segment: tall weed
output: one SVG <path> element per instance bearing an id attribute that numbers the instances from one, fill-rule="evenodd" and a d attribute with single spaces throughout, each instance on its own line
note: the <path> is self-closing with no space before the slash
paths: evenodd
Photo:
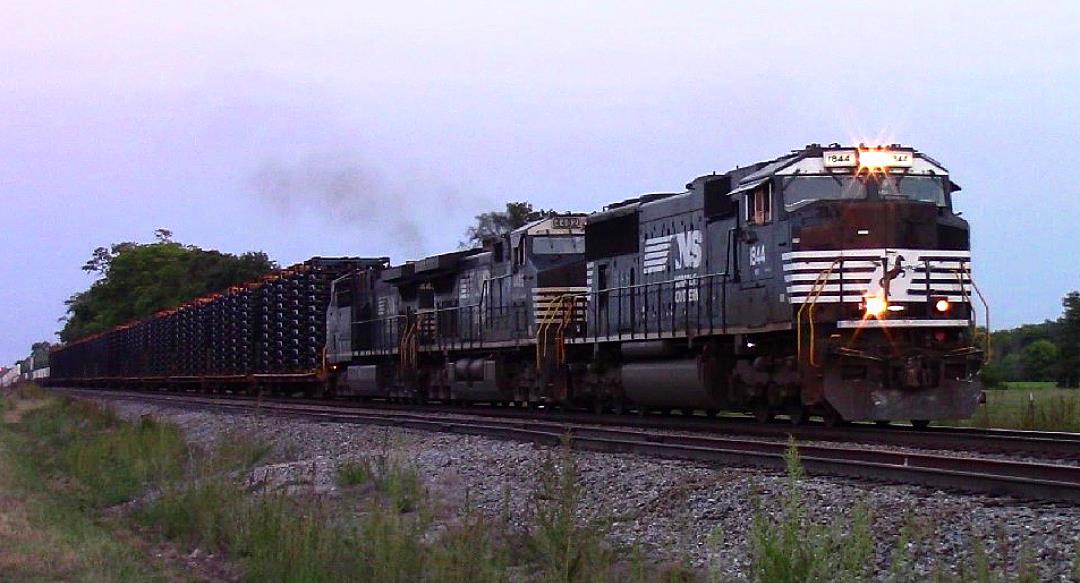
<path id="1" fill-rule="evenodd" d="M 538 487 L 532 499 L 532 523 L 529 530 L 528 542 L 540 570 L 539 576 L 541 580 L 555 582 L 589 581 L 606 579 L 615 562 L 613 551 L 604 543 L 605 529 L 597 522 L 580 524 L 578 516 L 583 493 L 579 485 L 576 461 L 567 441 L 558 455 L 547 456 L 542 466 Z"/>
<path id="2" fill-rule="evenodd" d="M 787 482 L 778 515 L 774 516 L 763 506 L 759 496 L 755 496 L 752 502 L 754 508 L 749 538 L 751 546 L 751 573 L 756 580 L 767 582 L 858 581 L 868 575 L 873 551 L 873 541 L 870 531 L 870 516 L 863 505 L 853 507 L 849 524 L 817 525 L 808 519 L 800 484 L 804 474 L 797 450 L 793 441 L 786 452 Z"/>

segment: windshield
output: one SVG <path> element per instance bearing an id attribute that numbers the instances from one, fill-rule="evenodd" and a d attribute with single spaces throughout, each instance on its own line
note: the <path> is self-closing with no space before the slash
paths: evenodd
<path id="1" fill-rule="evenodd" d="M 791 211 L 817 200 L 854 200 L 867 198 L 867 181 L 872 182 L 878 192 L 876 198 L 887 200 L 904 199 L 925 202 L 931 202 L 941 206 L 947 205 L 942 177 L 921 176 L 883 175 L 872 178 L 845 176 L 797 176 L 784 181 L 783 194 L 785 209 Z"/>
<path id="2" fill-rule="evenodd" d="M 882 199 L 907 199 L 926 202 L 932 202 L 940 206 L 945 206 L 944 184 L 941 178 L 928 176 L 903 176 L 887 175 L 880 179 L 878 187 L 879 194 Z"/>
<path id="3" fill-rule="evenodd" d="M 790 211 L 809 203 L 819 200 L 844 200 L 865 199 L 867 195 L 865 182 L 850 176 L 801 176 L 785 181 L 783 191 L 785 209 Z"/>
<path id="4" fill-rule="evenodd" d="M 535 236 L 533 239 L 533 253 L 539 255 L 568 254 L 579 254 L 584 253 L 585 248 L 583 236 Z"/>

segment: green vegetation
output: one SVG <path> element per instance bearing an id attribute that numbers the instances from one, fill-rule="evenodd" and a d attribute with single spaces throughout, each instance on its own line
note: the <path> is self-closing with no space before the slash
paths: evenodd
<path id="1" fill-rule="evenodd" d="M 76 456 L 76 442 L 60 434 L 76 430 L 71 422 L 90 410 L 45 400 L 34 389 L 24 389 L 8 396 L 0 395 L 5 413 L 0 424 L 0 581 L 159 581 L 182 580 L 184 573 L 148 558 L 122 527 L 105 519 L 97 512 L 119 487 L 117 482 L 102 476 L 107 471 L 120 470 L 127 478 L 152 475 L 147 458 L 140 458 L 141 470 L 116 460 L 103 465 L 101 473 L 81 464 L 106 447 L 100 444 L 106 441 L 117 448 L 130 447 L 134 451 L 160 453 L 161 435 L 147 427 L 124 429 L 125 437 L 103 438 L 118 427 L 108 417 L 95 412 L 85 419 L 83 429 L 98 444 Z M 69 467 L 93 478 L 89 485 L 66 477 Z M 146 439 L 145 447 L 137 442 Z"/>
<path id="2" fill-rule="evenodd" d="M 415 469 L 395 455 L 384 453 L 347 463 L 338 468 L 337 481 L 342 487 L 373 486 L 338 499 L 270 490 L 251 495 L 222 473 L 198 472 L 178 486 L 169 488 L 139 515 L 143 522 L 171 537 L 202 548 L 225 550 L 244 561 L 250 581 L 509 581 L 514 570 L 528 566 L 543 581 L 608 581 L 617 563 L 615 554 L 604 542 L 601 528 L 577 525 L 575 517 L 581 495 L 571 454 L 547 461 L 542 482 L 532 503 L 535 518 L 528 532 L 513 532 L 508 525 L 467 513 L 433 539 L 433 506 Z"/>
<path id="3" fill-rule="evenodd" d="M 500 520 L 489 519 L 469 511 L 439 520 L 439 500 L 432 500 L 415 468 L 389 445 L 369 456 L 341 464 L 335 478 L 342 489 L 333 496 L 252 470 L 271 453 L 266 444 L 240 433 L 225 435 L 211 451 L 200 451 L 187 444 L 174 426 L 147 418 L 130 424 L 92 403 L 52 400 L 29 388 L 4 400 L 5 422 L 0 428 L 0 468 L 0 505 L 0 580 L 78 580 L 99 581 L 180 579 L 168 565 L 147 555 L 146 543 L 128 544 L 124 540 L 153 541 L 206 550 L 236 562 L 244 579 L 252 581 L 475 581 L 479 582 L 718 581 L 716 566 L 696 570 L 686 562 L 660 567 L 643 559 L 642 549 L 615 547 L 608 539 L 609 519 L 583 520 L 581 504 L 584 495 L 574 454 L 568 444 L 545 458 L 522 527 L 512 525 L 508 509 Z M 788 472 L 783 492 L 767 504 L 755 494 L 749 530 L 749 577 L 756 581 L 863 581 L 875 577 L 876 549 L 892 548 L 890 581 L 1035 581 L 1034 555 L 1020 547 L 1017 573 L 1003 572 L 1003 556 L 989 556 L 981 540 L 970 540 L 966 562 L 944 556 L 934 544 L 935 525 L 910 515 L 896 541 L 883 540 L 871 527 L 874 518 L 861 502 L 840 511 L 828 525 L 812 520 L 795 443 L 787 454 Z M 1073 567 L 1080 572 L 1080 546 Z"/>
<path id="4" fill-rule="evenodd" d="M 525 202 L 508 202 L 504 211 L 494 211 L 480 214 L 475 217 L 476 224 L 468 228 L 465 234 L 466 240 L 461 246 L 481 245 L 486 239 L 499 237 L 531 222 L 557 214 L 555 210 L 534 209 L 531 203 Z"/>
<path id="5" fill-rule="evenodd" d="M 415 468 L 398 460 L 384 451 L 371 457 L 347 462 L 338 469 L 337 482 L 339 486 L 346 487 L 372 484 L 376 490 L 386 496 L 390 507 L 399 512 L 410 512 L 416 509 L 424 495 L 422 482 Z"/>
<path id="6" fill-rule="evenodd" d="M 372 482 L 374 478 L 371 467 L 370 460 L 355 460 L 346 462 L 339 467 L 337 477 L 337 484 L 341 487 L 347 487 L 364 485 Z"/>
<path id="7" fill-rule="evenodd" d="M 1074 389 L 1056 389 L 1053 382 L 1020 382 L 1006 384 L 1010 390 L 987 391 L 985 404 L 981 405 L 972 419 L 961 421 L 960 424 L 970 426 L 1049 431 L 1080 431 L 1080 393 Z"/>
<path id="8" fill-rule="evenodd" d="M 816 524 L 808 520 L 806 503 L 801 495 L 803 471 L 795 444 L 791 443 L 786 456 L 788 478 L 778 513 L 772 514 L 756 500 L 751 532 L 751 580 L 763 582 L 867 581 L 874 580 L 875 543 L 871 526 L 873 518 L 864 506 L 857 504 L 828 525 Z M 1004 568 L 1005 556 L 989 557 L 982 539 L 967 540 L 969 558 L 965 560 L 943 555 L 933 546 L 935 526 L 909 515 L 891 547 L 890 573 L 885 580 L 897 583 L 931 581 L 945 583 L 1038 582 L 1035 557 L 1023 541 L 1018 551 L 1016 572 L 1010 572 Z M 1073 564 L 1073 572 L 1080 572 L 1080 546 Z"/>
<path id="9" fill-rule="evenodd" d="M 88 290 L 74 294 L 66 303 L 68 316 L 60 337 L 66 342 L 170 308 L 200 296 L 257 278 L 276 267 L 263 252 L 249 252 L 238 256 L 174 242 L 169 231 L 158 229 L 155 243 L 146 244 L 123 242 L 95 249 L 90 260 L 83 266 L 83 270 L 100 276 Z"/>
<path id="10" fill-rule="evenodd" d="M 870 528 L 870 516 L 865 507 L 860 504 L 853 508 L 845 523 L 833 525 L 814 524 L 807 519 L 805 504 L 801 496 L 800 485 L 804 475 L 796 446 L 792 441 L 786 455 L 788 480 L 778 516 L 772 517 L 757 498 L 754 502 L 755 509 L 750 535 L 752 546 L 752 573 L 757 580 L 770 582 L 859 581 L 869 578 L 873 571 L 873 540 Z"/>
<path id="11" fill-rule="evenodd" d="M 533 522 L 528 536 L 528 546 L 534 560 L 540 568 L 541 580 L 553 582 L 606 580 L 613 576 L 617 558 L 609 545 L 605 544 L 606 525 L 601 522 L 583 525 L 577 520 L 582 493 L 577 477 L 577 467 L 568 443 L 565 443 L 559 457 L 550 457 L 545 460 L 540 473 L 540 483 L 532 505 Z"/>
<path id="12" fill-rule="evenodd" d="M 1001 388 L 1007 383 L 1022 381 L 1041 382 L 1056 382 L 1059 387 L 1075 388 L 1080 387 L 1080 292 L 1071 292 L 1062 299 L 1063 315 L 1056 320 L 993 332 L 991 336 L 992 362 L 984 368 L 982 375 L 984 383 L 988 388 Z"/>

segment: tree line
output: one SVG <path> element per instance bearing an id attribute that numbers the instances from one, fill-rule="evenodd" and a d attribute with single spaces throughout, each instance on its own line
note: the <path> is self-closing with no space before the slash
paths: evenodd
<path id="1" fill-rule="evenodd" d="M 1059 387 L 1080 388 L 1080 292 L 1072 291 L 1062 299 L 1063 313 L 1058 319 L 1045 321 L 1038 324 L 1027 324 L 1014 328 L 996 331 L 990 334 L 991 362 L 984 367 L 982 374 L 984 384 L 989 387 L 996 387 L 1010 381 L 1039 381 L 1056 382 Z"/>
<path id="2" fill-rule="evenodd" d="M 59 334 L 61 341 L 68 342 L 131 321 L 144 318 L 158 311 L 178 305 L 204 295 L 254 279 L 278 267 L 264 252 L 256 251 L 236 255 L 172 241 L 172 233 L 166 229 L 157 229 L 153 243 L 122 242 L 95 249 L 81 269 L 98 277 L 87 290 L 75 293 L 66 301 L 67 315 L 63 319 L 64 325 Z"/>

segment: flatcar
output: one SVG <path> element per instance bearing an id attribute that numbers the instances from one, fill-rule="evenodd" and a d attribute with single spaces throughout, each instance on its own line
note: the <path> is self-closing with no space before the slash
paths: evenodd
<path id="1" fill-rule="evenodd" d="M 246 327 L 201 320 L 201 336 L 165 336 L 114 350 L 130 372 L 94 377 L 90 385 L 127 384 L 160 387 L 186 382 L 223 390 L 305 390 L 322 396 L 450 403 L 474 402 L 623 411 L 747 412 L 764 422 L 780 414 L 797 423 L 814 414 L 831 423 L 862 420 L 928 422 L 972 416 L 982 390 L 978 376 L 984 353 L 975 340 L 978 289 L 972 275 L 968 223 L 953 210 L 953 194 L 960 190 L 943 165 L 911 147 L 812 145 L 773 159 L 692 179 L 681 192 L 654 193 L 612 204 L 597 213 L 550 216 L 484 242 L 482 246 L 393 265 L 384 258 L 339 262 L 314 284 L 303 309 L 326 314 L 304 319 L 302 334 L 292 334 L 298 318 L 275 318 L 269 328 L 298 341 L 304 356 L 292 368 L 261 370 L 254 359 L 236 361 L 223 373 L 213 359 L 184 360 L 182 376 L 166 366 L 144 371 L 142 352 L 194 351 L 196 355 L 221 355 L 225 345 L 265 354 L 266 326 L 255 321 Z M 99 364 L 84 356 L 69 371 L 62 347 L 54 360 L 53 384 L 88 384 L 87 368 Z M 228 313 L 256 309 L 246 303 Z"/>

